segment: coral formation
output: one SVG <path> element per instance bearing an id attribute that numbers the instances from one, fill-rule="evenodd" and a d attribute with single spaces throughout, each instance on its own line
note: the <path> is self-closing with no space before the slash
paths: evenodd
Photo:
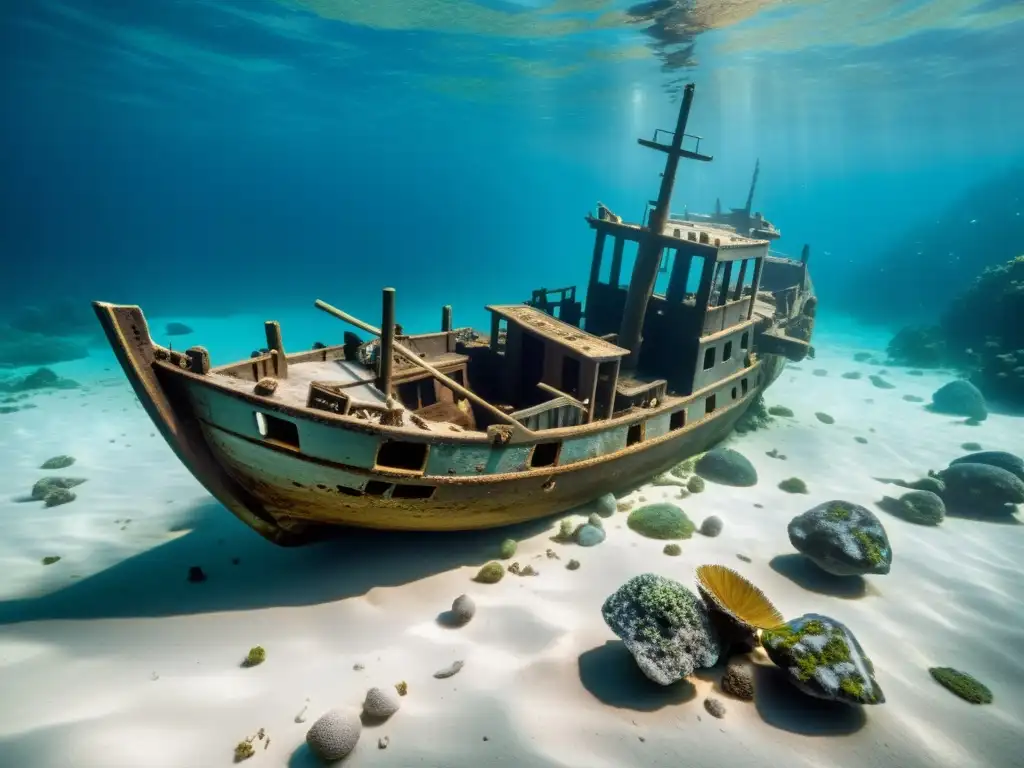
<path id="1" fill-rule="evenodd" d="M 718 660 L 720 647 L 705 605 L 699 598 L 682 584 L 655 574 L 647 573 L 630 579 L 605 601 L 602 607 L 602 615 L 606 623 L 623 642 L 647 677 L 662 685 L 669 685 L 691 674 L 694 669 L 712 667 Z"/>
<path id="2" fill-rule="evenodd" d="M 990 704 L 994 698 L 989 688 L 970 675 L 948 667 L 931 667 L 929 672 L 936 681 L 945 688 L 966 701 L 975 704 Z"/>
<path id="3" fill-rule="evenodd" d="M 251 741 L 247 740 L 242 740 L 236 746 L 234 752 L 234 762 L 238 763 L 250 758 L 255 754 L 255 749 Z"/>
<path id="4" fill-rule="evenodd" d="M 731 618 L 735 622 L 748 631 L 776 627 L 784 623 L 784 618 L 762 591 L 734 570 L 722 565 L 701 565 L 696 570 L 698 590 L 708 605 Z"/>
<path id="5" fill-rule="evenodd" d="M 820 698 L 840 701 L 851 704 L 879 704 L 885 701 L 884 694 L 874 678 L 873 665 L 850 630 L 839 621 L 817 614 L 807 614 L 776 628 L 765 630 L 762 636 L 762 645 L 773 662 L 787 672 L 790 681 L 805 693 Z"/>
<path id="6" fill-rule="evenodd" d="M 633 530 L 648 538 L 661 539 L 687 539 L 691 537 L 695 529 L 694 524 L 682 510 L 672 504 L 664 503 L 655 503 L 637 509 L 630 513 L 627 519 L 627 525 Z"/>

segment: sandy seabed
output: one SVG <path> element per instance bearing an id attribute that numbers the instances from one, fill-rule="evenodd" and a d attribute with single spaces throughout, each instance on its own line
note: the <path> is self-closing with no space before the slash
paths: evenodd
<path id="1" fill-rule="evenodd" d="M 609 538 L 594 549 L 552 542 L 559 517 L 505 531 L 452 535 L 356 533 L 312 548 L 280 549 L 264 542 L 216 503 L 181 466 L 151 424 L 109 352 L 53 369 L 82 383 L 83 389 L 40 393 L 28 399 L 38 407 L 0 416 L 0 760 L 2 768 L 213 768 L 232 764 L 235 744 L 265 729 L 247 768 L 315 765 L 303 741 L 309 725 L 328 708 L 359 708 L 368 687 L 408 682 L 400 711 L 384 724 L 366 728 L 345 766 L 494 766 L 761 768 L 768 766 L 939 768 L 1024 765 L 1024 526 L 948 517 L 939 528 L 916 526 L 879 511 L 874 502 L 899 490 L 873 477 L 919 477 L 965 453 L 963 442 L 1022 453 L 1024 418 L 995 414 L 974 428 L 902 399 L 909 394 L 927 399 L 951 374 L 889 369 L 885 376 L 896 388 L 878 390 L 867 377 L 881 367 L 853 361 L 858 350 L 884 357 L 884 338 L 839 325 L 817 333 L 818 356 L 784 372 L 765 400 L 793 408 L 795 416 L 728 442 L 754 462 L 761 480 L 751 489 L 708 485 L 706 492 L 678 501 L 674 487 L 644 486 L 622 500 L 676 500 L 697 523 L 712 513 L 725 520 L 721 536 L 683 541 L 681 558 L 662 555 L 663 544 L 628 530 L 623 512 L 604 522 Z M 874 663 L 887 703 L 859 709 L 801 695 L 760 651 L 755 654 L 757 699 L 749 704 L 720 693 L 721 666 L 664 689 L 646 680 L 600 616 L 602 601 L 630 577 L 650 570 L 692 586 L 696 565 L 728 564 L 762 588 L 787 618 L 816 611 L 849 625 Z M 850 580 L 825 579 L 793 551 L 785 529 L 792 516 L 829 499 L 846 499 L 877 511 L 895 551 L 890 574 Z M 967 704 L 933 682 L 927 669 L 947 665 L 972 674 L 991 688 L 996 701 L 987 707 Z M 540 572 L 484 586 L 471 579 L 507 535 L 521 540 L 515 560 Z M 46 474 L 85 478 L 74 502 L 50 508 L 18 501 Z M 439 625 L 438 616 L 463 592 L 477 601 L 476 617 L 458 630 Z M 38 469 L 44 460 L 61 453 L 77 457 L 73 467 L 55 472 Z M 807 481 L 809 495 L 786 494 L 776 484 L 794 475 Z M 267 650 L 265 664 L 243 669 L 240 660 L 257 643 Z M 716 720 L 701 705 L 708 694 L 722 697 L 728 713 Z M 432 674 L 459 659 L 466 663 L 459 675 L 437 680 Z M 189 567 L 202 566 L 208 580 L 189 584 Z M 819 410 L 836 418 L 831 426 L 815 419 Z"/>

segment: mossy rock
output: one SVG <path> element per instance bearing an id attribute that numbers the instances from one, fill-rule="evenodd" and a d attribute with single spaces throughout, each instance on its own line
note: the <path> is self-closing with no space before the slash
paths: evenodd
<path id="1" fill-rule="evenodd" d="M 797 494 L 806 494 L 809 492 L 806 484 L 801 478 L 795 477 L 790 477 L 782 481 L 777 485 L 780 489 L 788 493 Z"/>
<path id="2" fill-rule="evenodd" d="M 755 485 L 758 479 L 756 470 L 751 462 L 744 456 L 735 450 L 727 448 L 715 448 L 701 456 L 695 465 L 696 473 L 706 480 L 724 485 L 736 487 L 749 487 Z"/>
<path id="3" fill-rule="evenodd" d="M 665 503 L 654 503 L 632 511 L 627 519 L 627 523 L 630 528 L 645 537 L 662 540 L 673 539 L 689 539 L 695 530 L 695 525 L 681 509 L 671 504 Z"/>
<path id="4" fill-rule="evenodd" d="M 263 663 L 266 659 L 266 654 L 265 649 L 261 646 L 254 646 L 249 651 L 242 663 L 242 667 L 253 667 Z"/>
<path id="5" fill-rule="evenodd" d="M 68 467 L 75 463 L 75 457 L 68 455 L 58 455 L 47 460 L 42 464 L 40 468 L 46 470 L 59 469 L 63 469 Z"/>
<path id="6" fill-rule="evenodd" d="M 690 493 L 702 493 L 705 489 L 705 482 L 700 476 L 696 475 L 690 477 L 686 485 L 686 490 Z"/>
<path id="7" fill-rule="evenodd" d="M 935 526 L 942 523 L 946 513 L 944 502 L 938 495 L 930 491 L 915 490 L 902 495 L 897 500 L 890 497 L 884 497 L 879 506 L 895 516 L 914 524 Z"/>
<path id="8" fill-rule="evenodd" d="M 671 543 L 665 545 L 663 549 L 663 554 L 670 556 L 680 556 L 682 552 L 681 546 L 675 543 Z"/>
<path id="9" fill-rule="evenodd" d="M 793 417 L 794 414 L 793 410 L 785 406 L 779 405 L 768 407 L 768 413 L 773 416 L 782 417 Z"/>
<path id="10" fill-rule="evenodd" d="M 47 507 L 52 507 L 72 502 L 77 498 L 74 492 L 65 488 L 54 488 L 48 492 L 44 498 L 44 505 Z"/>
<path id="11" fill-rule="evenodd" d="M 513 557 L 517 550 L 517 542 L 510 538 L 509 538 L 502 541 L 499 548 L 499 556 L 503 559 L 509 559 Z"/>
<path id="12" fill-rule="evenodd" d="M 504 567 L 496 561 L 492 561 L 483 566 L 475 576 L 474 580 L 478 582 L 491 584 L 499 582 L 503 577 L 505 573 Z"/>
<path id="13" fill-rule="evenodd" d="M 84 479 L 52 476 L 43 478 L 36 482 L 31 491 L 31 498 L 35 500 L 42 500 L 46 498 L 47 494 L 56 489 L 69 489 L 77 486 L 87 481 Z"/>
<path id="14" fill-rule="evenodd" d="M 42 558 L 41 563 L 45 566 L 53 564 L 61 560 L 61 556 L 46 556 Z"/>
<path id="15" fill-rule="evenodd" d="M 819 422 L 827 425 L 831 425 L 835 423 L 835 419 L 830 414 L 823 412 L 816 412 L 815 416 Z"/>
<path id="16" fill-rule="evenodd" d="M 972 676 L 949 667 L 934 667 L 929 669 L 931 676 L 941 685 L 964 700 L 974 704 L 988 704 L 992 702 L 994 697 L 990 689 Z"/>

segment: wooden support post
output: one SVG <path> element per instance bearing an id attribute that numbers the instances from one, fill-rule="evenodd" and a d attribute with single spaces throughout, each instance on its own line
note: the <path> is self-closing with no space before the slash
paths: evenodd
<path id="1" fill-rule="evenodd" d="M 279 379 L 286 379 L 288 375 L 287 368 L 287 361 L 285 356 L 280 325 L 277 321 L 265 321 L 265 331 L 267 347 L 270 350 L 277 353 L 274 359 L 275 369 L 275 376 Z"/>
<path id="2" fill-rule="evenodd" d="M 393 358 L 395 330 L 395 288 L 384 288 L 382 294 L 382 313 L 380 343 L 380 351 L 376 387 L 387 397 L 391 396 L 392 384 Z"/>
<path id="3" fill-rule="evenodd" d="M 444 305 L 442 308 L 442 332 L 449 333 L 453 330 L 452 323 L 452 305 Z"/>

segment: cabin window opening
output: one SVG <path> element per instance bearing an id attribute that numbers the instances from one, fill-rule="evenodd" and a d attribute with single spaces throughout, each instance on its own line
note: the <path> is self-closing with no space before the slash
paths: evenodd
<path id="1" fill-rule="evenodd" d="M 409 382 L 398 385 L 397 390 L 399 399 L 403 406 L 411 410 L 416 410 L 420 407 L 419 400 L 419 392 L 416 382 Z"/>
<path id="2" fill-rule="evenodd" d="M 627 436 L 627 447 L 642 442 L 644 438 L 644 422 L 631 425 L 628 429 Z"/>
<path id="3" fill-rule="evenodd" d="M 749 332 L 744 332 L 741 337 L 740 346 L 744 350 L 748 349 L 749 345 Z"/>
<path id="4" fill-rule="evenodd" d="M 705 266 L 705 257 L 700 255 L 692 255 L 687 275 L 685 291 L 687 295 L 687 299 L 694 297 L 699 290 Z"/>
<path id="5" fill-rule="evenodd" d="M 366 483 L 365 492 L 368 495 L 379 496 L 383 496 L 392 485 L 392 484 L 383 481 L 371 480 Z"/>
<path id="6" fill-rule="evenodd" d="M 731 392 L 731 396 L 733 400 L 737 399 L 738 395 L 738 391 L 736 387 L 732 387 Z"/>
<path id="7" fill-rule="evenodd" d="M 268 441 L 285 445 L 297 449 L 299 448 L 299 438 L 297 425 L 290 421 L 268 414 L 256 411 L 255 416 L 257 428 L 262 438 Z"/>
<path id="8" fill-rule="evenodd" d="M 561 445 L 561 441 L 540 443 L 535 445 L 530 458 L 530 468 L 553 466 L 556 464 L 560 451 Z"/>
<path id="9" fill-rule="evenodd" d="M 341 485 L 337 485 L 336 488 L 339 493 L 346 495 L 358 497 L 363 495 L 363 493 L 356 489 Z"/>
<path id="10" fill-rule="evenodd" d="M 403 485 L 399 484 L 394 487 L 391 496 L 392 499 L 430 499 L 435 490 L 435 486 L 419 485 Z"/>
<path id="11" fill-rule="evenodd" d="M 723 354 L 722 358 L 723 362 L 731 359 L 733 346 L 731 339 L 725 343 L 723 347 Z"/>
<path id="12" fill-rule="evenodd" d="M 727 294 L 729 300 L 734 300 L 739 298 L 741 273 L 747 271 L 747 259 L 733 262 Z"/>
<path id="13" fill-rule="evenodd" d="M 670 431 L 678 430 L 684 427 L 686 422 L 686 409 L 684 408 L 672 413 L 670 416 L 670 422 L 669 427 Z"/>
<path id="14" fill-rule="evenodd" d="M 633 241 L 629 241 L 624 244 L 621 266 L 616 287 L 628 288 L 629 283 L 632 278 L 634 268 L 639 248 L 637 243 Z"/>
<path id="15" fill-rule="evenodd" d="M 742 283 L 740 287 L 740 296 L 752 295 L 755 274 L 759 263 L 758 257 L 747 260 L 747 268 L 744 273 Z"/>
<path id="16" fill-rule="evenodd" d="M 707 371 L 713 368 L 715 364 L 715 348 L 712 346 L 706 349 L 704 355 L 703 370 Z"/>
<path id="17" fill-rule="evenodd" d="M 705 399 L 705 416 L 713 413 L 716 407 L 716 395 L 712 394 Z"/>
<path id="18" fill-rule="evenodd" d="M 614 237 L 605 236 L 603 239 L 601 234 L 597 232 L 596 236 L 600 242 L 600 246 L 596 258 L 600 258 L 600 267 L 598 275 L 598 282 L 606 285 L 610 283 L 611 279 L 612 258 L 610 257 L 609 250 L 607 246 L 609 241 L 614 243 Z"/>
<path id="19" fill-rule="evenodd" d="M 748 381 L 745 377 L 741 381 L 741 391 L 743 395 L 746 395 L 748 391 Z"/>
<path id="20" fill-rule="evenodd" d="M 581 364 L 578 359 L 569 355 L 565 355 L 562 360 L 561 383 L 562 390 L 574 397 L 578 397 L 581 384 Z"/>
<path id="21" fill-rule="evenodd" d="M 420 407 L 424 407 L 435 404 L 438 400 L 436 392 L 435 381 L 431 376 L 417 381 L 419 395 Z"/>
<path id="22" fill-rule="evenodd" d="M 378 449 L 376 462 L 377 466 L 403 470 L 420 471 L 425 467 L 428 449 L 427 443 L 416 443 L 394 440 L 388 440 L 381 443 Z"/>

